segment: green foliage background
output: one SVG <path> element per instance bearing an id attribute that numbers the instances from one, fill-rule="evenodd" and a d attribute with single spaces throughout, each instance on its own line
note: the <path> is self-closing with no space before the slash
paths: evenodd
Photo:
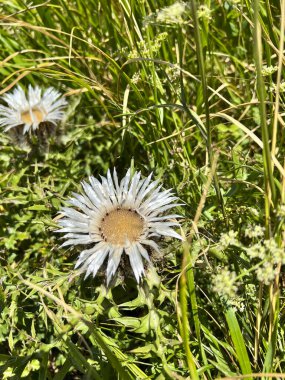
<path id="1" fill-rule="evenodd" d="M 57 0 L 28 2 L 17 0 L 0 2 L 1 17 L 0 53 L 1 95 L 10 90 L 17 84 L 26 87 L 30 84 L 42 87 L 55 86 L 68 100 L 67 114 L 51 139 L 32 138 L 27 147 L 20 146 L 6 133 L 0 133 L 1 206 L 0 243 L 0 373 L 2 379 L 187 379 L 231 377 L 241 374 L 284 371 L 284 311 L 281 267 L 270 286 L 258 281 L 252 269 L 254 264 L 244 249 L 252 243 L 245 233 L 247 227 L 264 226 L 264 239 L 274 238 L 280 247 L 284 246 L 284 215 L 280 210 L 284 202 L 284 85 L 283 48 L 280 44 L 285 1 L 262 2 L 242 0 L 187 2 L 183 13 L 171 24 L 159 17 L 159 11 L 174 2 L 158 0 L 89 0 Z M 128 262 L 124 260 L 115 286 L 107 291 L 103 272 L 95 279 L 83 280 L 73 269 L 79 250 L 60 249 L 60 240 L 56 233 L 58 212 L 72 191 L 80 191 L 80 181 L 92 174 L 97 177 L 115 166 L 121 178 L 129 167 L 139 170 L 146 176 L 151 172 L 168 188 L 173 188 L 185 205 L 179 212 L 183 214 L 182 228 L 189 241 L 182 245 L 169 239 L 162 243 L 163 257 L 153 257 L 156 271 L 151 269 L 144 284 L 137 286 L 130 273 Z M 209 279 L 220 267 L 227 266 L 241 278 L 235 299 L 228 303 L 214 291 Z M 240 246 L 221 247 L 220 235 L 235 230 Z M 264 68 L 276 67 L 271 74 L 265 75 Z M 276 161 L 272 168 L 265 164 L 274 157 Z M 262 38 L 263 52 L 257 42 L 258 36 Z M 258 64 L 263 65 L 263 72 L 258 72 Z M 275 135 L 277 143 L 275 147 L 271 144 Z M 266 146 L 273 153 L 266 156 Z M 275 111 L 278 122 L 275 132 Z"/>

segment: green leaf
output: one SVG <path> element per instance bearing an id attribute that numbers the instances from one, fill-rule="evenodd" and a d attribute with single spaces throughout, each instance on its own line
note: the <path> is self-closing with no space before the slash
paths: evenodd
<path id="1" fill-rule="evenodd" d="M 37 211 L 47 211 L 50 209 L 43 205 L 34 205 L 32 206 L 31 206 L 27 208 L 28 210 Z"/>
<path id="2" fill-rule="evenodd" d="M 244 340 L 238 321 L 236 317 L 235 312 L 231 307 L 226 313 L 226 318 L 230 332 L 231 337 L 233 342 L 237 357 L 243 375 L 244 374 L 251 374 L 252 372 L 251 366 L 246 347 Z M 250 379 L 252 380 L 252 376 L 245 379 Z"/>

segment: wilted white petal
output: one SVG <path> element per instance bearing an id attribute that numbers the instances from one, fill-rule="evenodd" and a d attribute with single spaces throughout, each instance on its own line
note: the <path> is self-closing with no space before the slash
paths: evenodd
<path id="1" fill-rule="evenodd" d="M 175 226 L 179 227 L 181 225 L 177 222 L 150 222 L 148 223 L 149 227 L 159 229 L 157 228 L 162 228 Z"/>
<path id="2" fill-rule="evenodd" d="M 180 240 L 183 240 L 183 238 L 177 233 L 170 228 L 164 228 L 166 229 L 160 228 L 156 228 L 155 231 L 156 234 L 158 234 L 162 235 L 176 238 Z"/>
<path id="3" fill-rule="evenodd" d="M 85 237 L 73 239 L 66 240 L 60 247 L 63 247 L 71 245 L 84 245 L 96 242 L 97 241 L 87 235 L 85 235 Z M 83 234 L 82 236 L 84 236 Z"/>
<path id="4" fill-rule="evenodd" d="M 88 223 L 77 222 L 79 221 L 75 220 L 75 221 L 71 219 L 65 218 L 66 219 L 62 219 L 58 222 L 61 226 L 66 227 L 75 227 L 75 223 L 76 224 L 76 228 L 86 228 L 88 225 Z"/>
<path id="5" fill-rule="evenodd" d="M 95 277 L 99 269 L 103 263 L 108 254 L 108 248 L 107 246 L 104 250 L 94 253 L 84 264 L 82 269 L 85 269 L 86 271 L 85 278 L 86 278 L 91 274 Z"/>
<path id="6" fill-rule="evenodd" d="M 73 219 L 77 220 L 81 222 L 84 222 L 88 220 L 89 218 L 90 217 L 73 209 L 67 207 L 63 207 L 62 210 L 62 214 Z"/>
<path id="7" fill-rule="evenodd" d="M 150 262 L 150 258 L 146 249 L 139 243 L 136 244 L 138 245 L 136 245 L 141 255 L 149 262 Z"/>
<path id="8" fill-rule="evenodd" d="M 140 282 L 140 278 L 144 273 L 144 269 L 141 255 L 136 245 L 134 245 L 129 248 L 126 249 L 126 253 L 128 254 L 130 262 L 132 268 L 136 279 L 138 283 Z"/>
<path id="9" fill-rule="evenodd" d="M 120 188 L 122 189 L 122 194 L 125 195 L 126 195 L 129 184 L 130 179 L 131 175 L 131 169 L 129 168 L 126 174 L 126 175 L 121 182 Z"/>
<path id="10" fill-rule="evenodd" d="M 105 251 L 106 245 L 104 242 L 100 241 L 100 242 L 90 249 L 87 249 L 81 252 L 75 266 L 75 268 L 79 267 L 81 264 L 85 264 L 82 266 L 88 265 L 89 262 L 92 261 L 93 257 L 93 255 L 101 251 Z"/>
<path id="11" fill-rule="evenodd" d="M 159 253 L 160 252 L 158 244 L 152 240 L 146 239 L 145 239 L 141 241 L 142 244 L 152 247 L 155 251 Z"/>
<path id="12" fill-rule="evenodd" d="M 93 212 L 92 213 L 92 209 L 95 209 L 96 211 L 96 207 L 94 205 L 93 206 L 89 200 L 78 194 L 74 193 L 73 194 L 74 198 L 69 199 L 68 202 L 69 203 L 77 207 L 84 212 L 89 216 L 91 216 Z"/>
<path id="13" fill-rule="evenodd" d="M 178 204 L 179 203 L 175 204 L 172 204 L 164 206 L 160 208 L 156 209 L 152 212 L 150 212 L 148 216 L 151 217 L 153 217 L 159 215 L 159 214 L 168 210 L 174 207 L 180 206 L 184 205 L 182 203 Z"/>
<path id="14" fill-rule="evenodd" d="M 93 189 L 89 184 L 84 181 L 82 182 L 82 186 L 91 203 L 97 208 L 99 208 L 101 204 L 101 202 L 100 200 Z"/>
<path id="15" fill-rule="evenodd" d="M 109 253 L 109 256 L 107 268 L 107 274 L 106 272 L 107 278 L 107 284 L 108 286 L 119 265 L 122 253 L 123 253 L 123 247 L 119 247 L 115 249 L 114 250 L 114 251 Z"/>
<path id="16" fill-rule="evenodd" d="M 74 227 L 68 226 L 70 227 L 65 227 L 61 229 L 56 231 L 57 232 L 66 233 L 64 232 L 81 233 L 85 233 L 89 232 L 89 227 L 87 226 L 84 228 L 80 228 Z"/>
<path id="17" fill-rule="evenodd" d="M 107 173 L 107 178 L 109 190 L 109 195 L 113 203 L 117 203 L 118 202 L 115 189 L 112 178 L 112 177 L 109 169 Z"/>
<path id="18" fill-rule="evenodd" d="M 148 186 L 151 176 L 151 174 L 146 180 L 141 189 L 137 197 L 136 205 L 140 205 L 142 201 L 146 196 L 149 192 L 150 192 L 157 186 L 159 182 L 158 180 L 154 181 L 149 185 Z"/>
<path id="19" fill-rule="evenodd" d="M 169 214 L 171 215 L 167 215 L 159 217 L 152 217 L 148 218 L 148 220 L 149 222 L 158 221 L 174 219 L 178 218 L 182 218 L 183 217 L 177 214 Z"/>

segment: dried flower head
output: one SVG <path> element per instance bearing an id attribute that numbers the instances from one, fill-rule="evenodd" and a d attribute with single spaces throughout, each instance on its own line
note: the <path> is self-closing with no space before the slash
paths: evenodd
<path id="1" fill-rule="evenodd" d="M 4 126 L 4 131 L 7 131 L 13 128 L 21 126 L 23 127 L 22 133 L 25 134 L 28 132 L 35 131 L 43 123 L 50 123 L 54 124 L 63 118 L 63 113 L 62 109 L 67 103 L 58 91 L 51 87 L 45 90 L 42 95 L 42 90 L 37 86 L 33 87 L 30 85 L 28 89 L 28 94 L 27 98 L 23 89 L 19 86 L 11 93 L 3 95 L 2 98 L 9 106 L 0 105 L 0 126 Z"/>
<path id="2" fill-rule="evenodd" d="M 63 217 L 58 223 L 62 228 L 57 232 L 63 232 L 66 240 L 61 246 L 81 244 L 85 245 L 92 244 L 91 248 L 82 251 L 75 266 L 81 266 L 81 271 L 86 273 L 87 278 L 91 273 L 94 277 L 108 255 L 107 274 L 107 283 L 108 285 L 118 268 L 123 252 L 128 255 L 131 267 L 138 283 L 144 272 L 143 258 L 150 262 L 150 258 L 146 247 L 150 247 L 157 251 L 160 249 L 154 239 L 162 235 L 182 239 L 180 235 L 171 228 L 180 225 L 175 219 L 180 215 L 163 215 L 169 210 L 178 204 L 173 204 L 177 199 L 170 190 L 161 191 L 161 185 L 158 186 L 158 181 L 151 181 L 151 174 L 146 178 L 141 179 L 141 172 L 135 172 L 132 178 L 130 168 L 119 184 L 115 168 L 112 176 L 109 170 L 106 178 L 101 176 L 101 182 L 92 176 L 88 178 L 90 183 L 82 182 L 83 194 L 73 193 L 73 197 L 67 202 L 81 211 L 68 207 L 63 207 L 61 213 Z"/>

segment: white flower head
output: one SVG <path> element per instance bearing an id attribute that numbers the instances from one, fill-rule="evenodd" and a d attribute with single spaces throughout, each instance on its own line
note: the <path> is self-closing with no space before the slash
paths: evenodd
<path id="1" fill-rule="evenodd" d="M 180 204 L 174 203 L 177 199 L 170 190 L 162 190 L 158 180 L 152 181 L 152 173 L 146 178 L 141 178 L 140 172 L 135 172 L 132 177 L 130 168 L 119 184 L 116 171 L 114 168 L 113 177 L 109 170 L 106 178 L 101 176 L 101 182 L 92 176 L 89 177 L 89 182 L 82 181 L 83 194 L 73 193 L 73 197 L 67 202 L 74 207 L 63 207 L 61 211 L 63 217 L 58 223 L 62 227 L 58 232 L 67 233 L 63 236 L 66 240 L 61 246 L 78 245 L 92 245 L 92 247 L 82 251 L 76 263 L 76 268 L 81 266 L 81 271 L 86 273 L 86 277 L 92 274 L 94 277 L 108 255 L 107 274 L 107 284 L 109 284 L 119 265 L 122 254 L 127 254 L 135 277 L 138 283 L 144 274 L 143 258 L 150 263 L 147 247 L 160 251 L 155 238 L 162 236 L 167 236 L 182 239 L 180 235 L 171 228 L 178 227 L 179 223 L 173 219 L 181 217 L 175 214 L 164 215 L 168 210 Z"/>
<path id="2" fill-rule="evenodd" d="M 45 122 L 54 124 L 63 118 L 63 108 L 67 103 L 65 99 L 61 97 L 61 93 L 51 87 L 47 88 L 42 95 L 42 89 L 37 86 L 33 87 L 29 84 L 28 93 L 28 97 L 22 88 L 18 86 L 13 92 L 3 95 L 2 98 L 9 106 L 0 105 L 0 126 L 4 126 L 4 132 L 19 126 L 23 126 L 23 134 L 38 129 L 39 125 Z"/>

